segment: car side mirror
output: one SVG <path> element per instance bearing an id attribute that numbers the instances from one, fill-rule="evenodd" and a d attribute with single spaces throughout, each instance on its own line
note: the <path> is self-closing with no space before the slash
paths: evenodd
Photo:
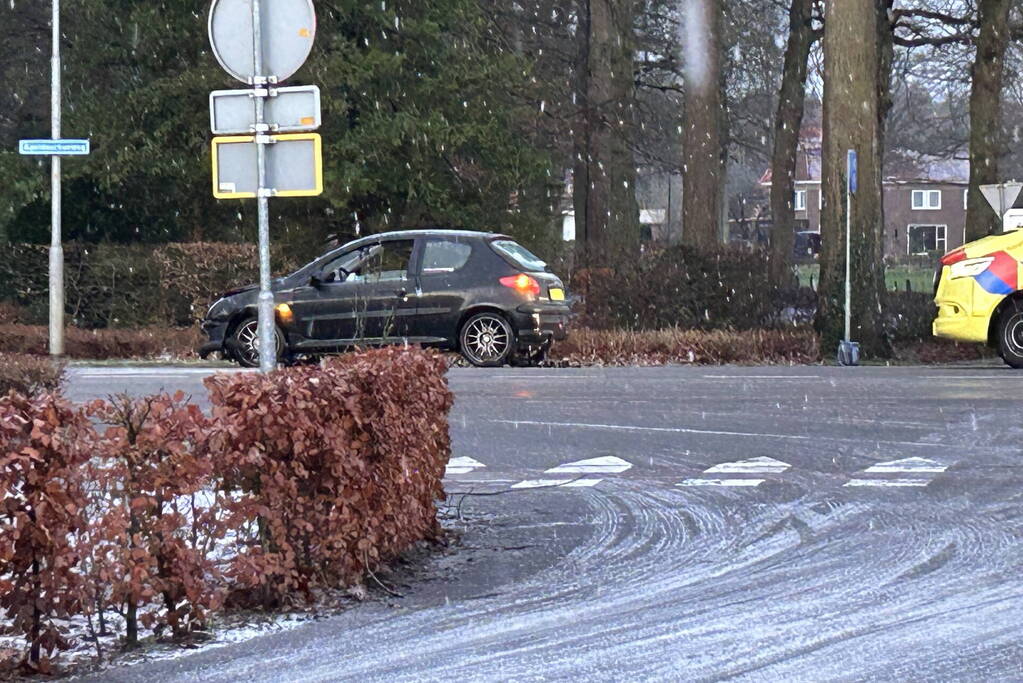
<path id="1" fill-rule="evenodd" d="M 310 276 L 309 285 L 313 287 L 319 287 L 323 282 L 323 273 L 316 273 Z"/>

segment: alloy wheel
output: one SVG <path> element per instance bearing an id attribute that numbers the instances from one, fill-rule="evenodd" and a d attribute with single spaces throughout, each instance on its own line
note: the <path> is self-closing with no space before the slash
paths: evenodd
<path id="1" fill-rule="evenodd" d="M 240 326 L 235 334 L 240 363 L 248 367 L 258 367 L 260 362 L 259 350 L 260 346 L 258 320 L 252 319 L 246 321 Z M 275 357 L 280 358 L 282 350 L 283 341 L 278 330 L 274 328 L 275 347 Z"/>
<path id="2" fill-rule="evenodd" d="M 501 364 L 508 356 L 512 343 L 512 334 L 507 322 L 495 314 L 481 314 L 469 320 L 464 329 L 462 335 L 462 349 L 469 361 L 476 365 L 488 365 Z"/>

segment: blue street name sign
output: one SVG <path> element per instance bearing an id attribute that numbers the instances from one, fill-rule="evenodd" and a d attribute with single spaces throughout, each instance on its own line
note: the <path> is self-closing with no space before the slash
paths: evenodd
<path id="1" fill-rule="evenodd" d="M 858 186 L 858 158 L 856 150 L 848 150 L 848 172 L 849 192 L 853 194 L 857 192 Z"/>
<path id="2" fill-rule="evenodd" d="M 90 154 L 90 141 L 86 139 L 62 139 L 56 140 L 46 139 L 19 140 L 19 154 L 24 155 L 65 156 L 84 156 Z"/>

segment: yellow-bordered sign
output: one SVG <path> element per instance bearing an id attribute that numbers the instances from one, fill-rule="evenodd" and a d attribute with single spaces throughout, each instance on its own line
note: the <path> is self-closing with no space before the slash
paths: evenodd
<path id="1" fill-rule="evenodd" d="M 272 143 L 267 146 L 266 161 L 267 185 L 275 197 L 304 197 L 321 195 L 323 190 L 322 149 L 321 135 L 314 133 L 270 135 Z M 255 198 L 257 194 L 256 139 L 254 135 L 215 137 L 212 142 L 212 168 L 213 196 L 219 199 L 238 199 Z"/>

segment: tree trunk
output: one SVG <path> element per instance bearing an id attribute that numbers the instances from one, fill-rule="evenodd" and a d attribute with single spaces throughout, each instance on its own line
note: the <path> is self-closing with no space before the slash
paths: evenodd
<path id="1" fill-rule="evenodd" d="M 638 237 L 638 211 L 635 196 L 635 169 L 628 137 L 631 131 L 633 91 L 633 0 L 578 0 L 577 102 L 581 111 L 574 138 L 575 148 L 573 198 L 576 219 L 578 262 L 585 267 L 601 267 L 614 264 L 616 252 L 634 245 Z"/>
<path id="2" fill-rule="evenodd" d="M 794 245 L 794 202 L 796 168 L 804 108 L 809 53 L 816 37 L 812 27 L 812 12 L 814 0 L 792 0 L 789 12 L 789 34 L 784 60 L 784 67 L 776 119 L 771 180 L 771 205 L 773 226 L 770 241 L 770 273 L 774 287 L 788 287 L 792 280 L 792 260 Z"/>
<path id="3" fill-rule="evenodd" d="M 845 287 L 847 152 L 852 149 L 858 153 L 858 190 L 852 199 L 848 215 L 851 225 L 852 339 L 860 342 L 864 356 L 887 358 L 892 351 L 883 327 L 883 304 L 885 296 L 883 252 L 884 221 L 882 172 L 883 122 L 887 112 L 892 47 L 888 8 L 891 0 L 844 0 L 826 4 L 824 48 L 825 53 L 823 187 L 821 276 L 816 324 L 825 354 L 833 352 L 844 333 Z"/>
<path id="4" fill-rule="evenodd" d="M 711 248 L 719 243 L 724 212 L 725 173 L 723 124 L 725 119 L 724 98 L 721 86 L 721 56 L 723 15 L 722 0 L 686 0 L 684 21 L 685 121 L 683 136 L 683 215 L 682 240 L 684 244 L 700 248 Z"/>
<path id="5" fill-rule="evenodd" d="M 972 68 L 972 84 L 970 102 L 970 181 L 967 200 L 966 241 L 972 241 L 1001 231 L 999 218 L 981 194 L 979 185 L 999 183 L 999 158 L 1006 146 L 1002 130 L 1001 102 L 1005 55 L 1009 39 L 1008 18 L 1012 0 L 978 0 L 978 17 L 980 25 L 975 61 Z"/>

